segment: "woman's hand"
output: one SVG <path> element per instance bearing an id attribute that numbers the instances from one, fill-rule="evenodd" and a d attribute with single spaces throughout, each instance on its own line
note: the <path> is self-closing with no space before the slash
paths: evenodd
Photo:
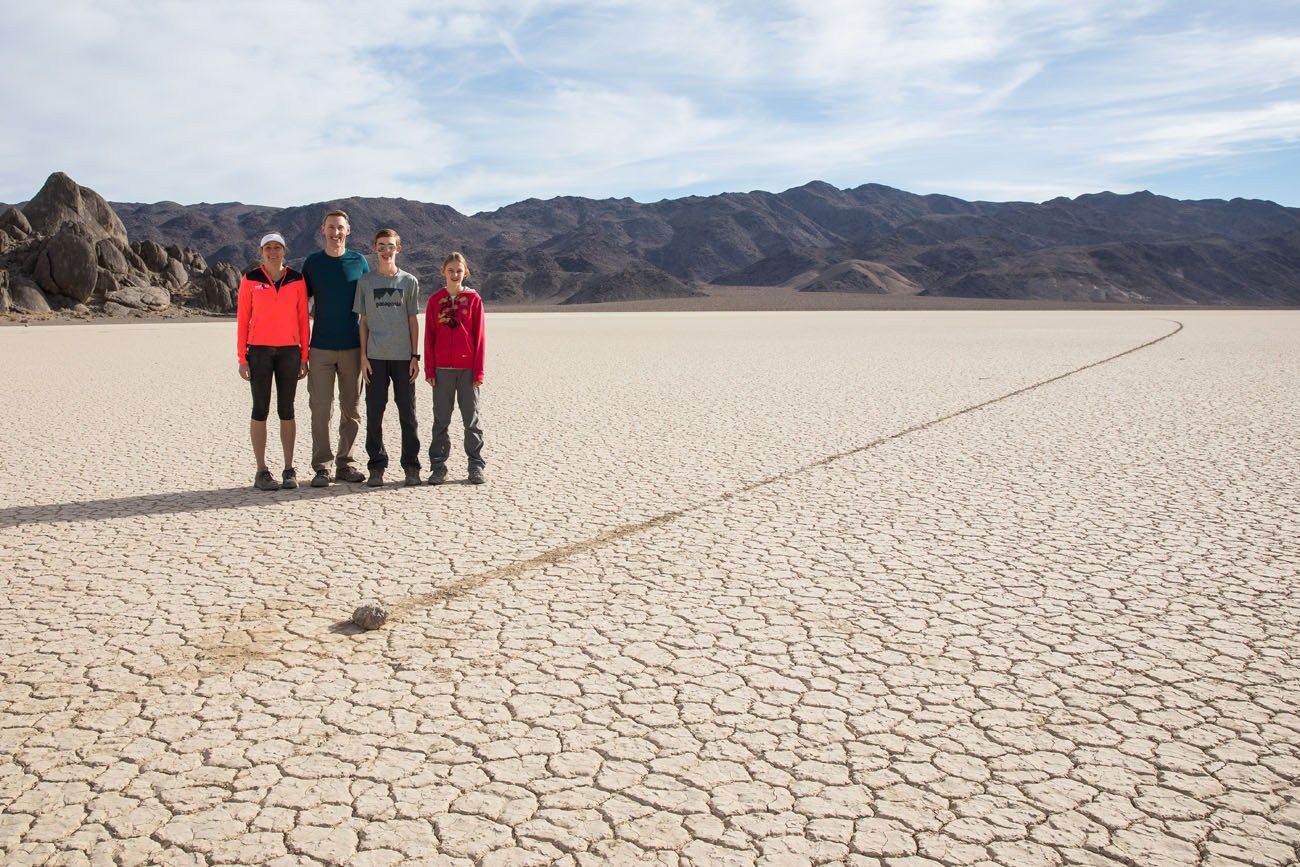
<path id="1" fill-rule="evenodd" d="M 299 368 L 298 379 L 301 380 L 305 378 L 308 374 L 308 366 L 307 362 L 301 362 Z"/>

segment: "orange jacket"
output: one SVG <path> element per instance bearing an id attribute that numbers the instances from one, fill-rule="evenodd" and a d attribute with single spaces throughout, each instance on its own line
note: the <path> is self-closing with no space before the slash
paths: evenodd
<path id="1" fill-rule="evenodd" d="M 309 360 L 309 325 L 307 305 L 306 284 L 302 274 L 287 267 L 278 285 L 264 272 L 261 266 L 255 266 L 243 275 L 238 291 L 237 322 L 237 354 L 240 365 L 246 363 L 246 350 L 249 345 L 270 346 L 300 346 L 302 362 Z"/>

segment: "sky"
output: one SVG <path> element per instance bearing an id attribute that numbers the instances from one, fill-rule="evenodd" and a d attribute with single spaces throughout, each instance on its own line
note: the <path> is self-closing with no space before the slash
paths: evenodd
<path id="1" fill-rule="evenodd" d="M 287 207 L 352 196 L 389 196 L 443 203 L 470 214 L 535 196 L 629 197 L 642 201 L 757 189 L 778 191 L 819 179 L 843 188 L 872 183 L 969 199 L 1037 201 L 1098 191 L 1150 191 L 1180 198 L 1260 198 L 1300 207 L 1300 2 L 1175 0 L 807 0 L 568 2 L 545 0 L 356 3 L 321 0 L 200 3 L 141 0 L 50 0 L 5 5 L 0 51 L 10 73 L 0 95 L 0 201 L 23 202 L 56 170 L 116 201 L 241 202 Z"/>

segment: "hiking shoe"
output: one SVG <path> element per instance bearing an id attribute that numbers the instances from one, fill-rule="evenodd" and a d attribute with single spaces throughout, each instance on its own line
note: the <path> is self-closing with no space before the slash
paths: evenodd
<path id="1" fill-rule="evenodd" d="M 335 477 L 338 481 L 350 483 L 358 483 L 366 480 L 366 476 L 354 467 L 349 465 L 341 468 L 337 471 Z"/>
<path id="2" fill-rule="evenodd" d="M 476 485 L 484 484 L 486 480 L 483 469 L 482 468 L 474 467 L 469 470 L 468 475 L 468 483 Z"/>
<path id="3" fill-rule="evenodd" d="M 366 481 L 367 486 L 372 487 L 381 487 L 383 484 L 384 470 L 377 468 L 370 471 L 369 477 Z"/>
<path id="4" fill-rule="evenodd" d="M 404 486 L 414 486 L 421 485 L 422 481 L 418 469 L 407 469 L 405 472 Z"/>
<path id="5" fill-rule="evenodd" d="M 268 468 L 259 469 L 255 478 L 255 487 L 260 490 L 267 491 L 279 489 L 280 485 L 276 482 Z"/>
<path id="6" fill-rule="evenodd" d="M 429 485 L 440 485 L 444 483 L 447 477 L 447 470 L 445 466 L 434 467 L 427 480 Z"/>
<path id="7" fill-rule="evenodd" d="M 298 485 L 296 474 L 296 469 L 293 467 L 286 467 L 282 473 L 282 478 L 281 489 L 296 489 Z"/>
<path id="8" fill-rule="evenodd" d="M 313 488 L 321 488 L 329 486 L 332 480 L 328 471 L 324 469 L 317 470 L 310 484 Z"/>

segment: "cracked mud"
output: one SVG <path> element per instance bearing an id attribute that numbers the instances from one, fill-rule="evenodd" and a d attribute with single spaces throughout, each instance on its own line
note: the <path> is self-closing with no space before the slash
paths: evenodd
<path id="1" fill-rule="evenodd" d="M 349 486 L 264 493 L 251 489 L 246 387 L 234 373 L 230 323 L 0 329 L 9 416 L 0 466 L 0 860 L 7 864 L 886 865 L 1293 865 L 1300 856 L 1300 456 L 1300 316 L 1291 312 L 1092 313 L 496 314 L 484 406 L 489 483 L 418 488 Z M 391 610 L 387 625 L 365 633 L 344 624 L 356 606 L 373 598 Z M 429 398 L 416 397 L 427 437 Z"/>

